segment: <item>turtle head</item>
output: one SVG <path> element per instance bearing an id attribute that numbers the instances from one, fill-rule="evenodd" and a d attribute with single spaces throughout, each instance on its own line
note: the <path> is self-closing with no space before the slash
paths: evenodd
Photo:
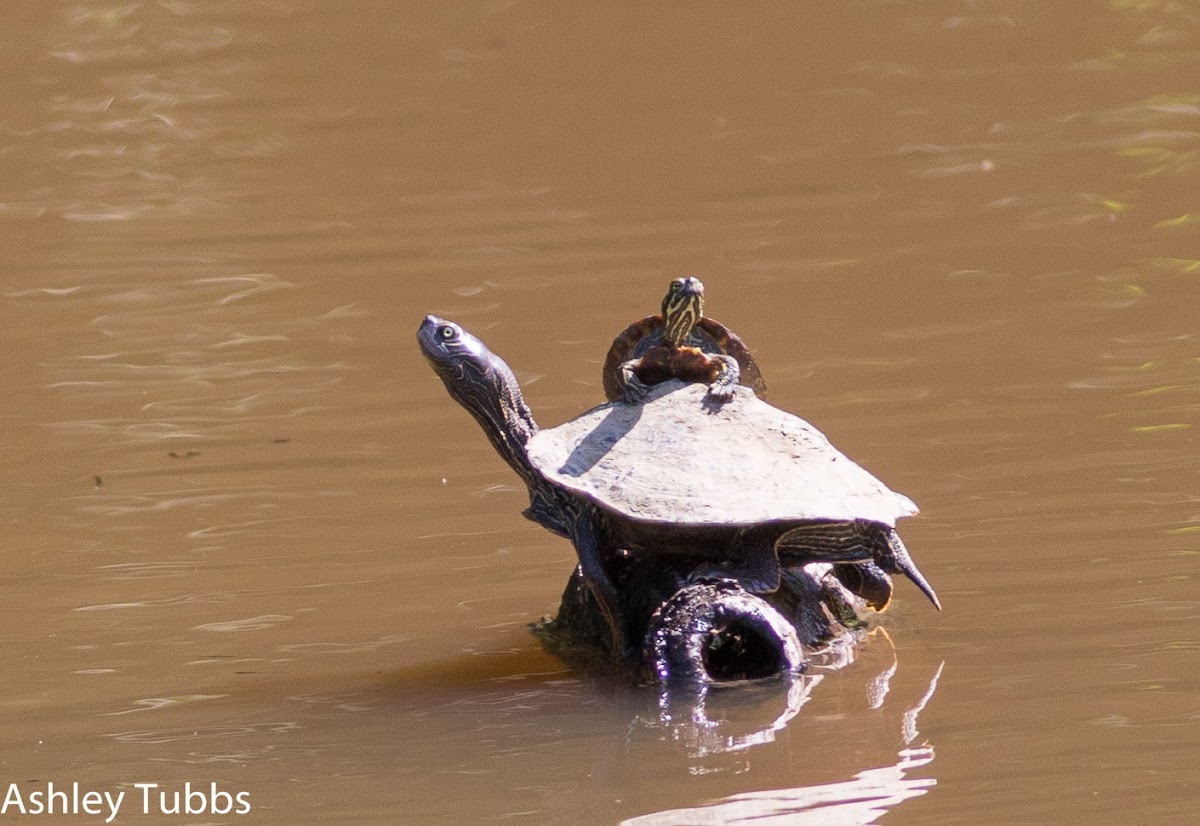
<path id="1" fill-rule="evenodd" d="M 664 338 L 677 348 L 684 345 L 693 328 L 703 316 L 703 301 L 704 287 L 701 281 L 694 277 L 673 279 L 662 304 L 663 332 Z"/>
<path id="2" fill-rule="evenodd" d="M 463 390 L 472 389 L 482 382 L 492 366 L 495 357 L 480 340 L 455 323 L 429 314 L 420 325 L 417 336 L 422 352 L 454 397 L 462 403 L 460 396 Z"/>
<path id="3" fill-rule="evenodd" d="M 528 467 L 524 444 L 538 429 L 528 408 L 512 371 L 502 359 L 491 352 L 482 341 L 454 322 L 429 315 L 422 322 L 416 335 L 422 352 L 453 398 L 476 418 L 501 456 L 524 475 Z"/>

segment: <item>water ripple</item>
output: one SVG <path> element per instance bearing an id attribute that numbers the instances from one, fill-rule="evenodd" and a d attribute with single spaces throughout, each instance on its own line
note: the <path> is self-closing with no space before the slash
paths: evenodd
<path id="1" fill-rule="evenodd" d="M 216 699 L 220 699 L 230 696 L 225 694 L 210 695 L 202 694 L 190 694 L 166 697 L 157 697 L 134 700 L 133 705 L 137 707 L 121 711 L 111 712 L 104 716 L 115 716 L 152 711 L 175 707 L 180 705 Z"/>
<path id="2" fill-rule="evenodd" d="M 111 739 L 125 743 L 148 744 L 156 744 L 204 739 L 239 737 L 260 737 L 264 735 L 289 733 L 301 730 L 300 724 L 294 721 L 273 722 L 249 724 L 213 725 L 175 729 L 153 729 L 122 732 L 106 735 Z"/>
<path id="3" fill-rule="evenodd" d="M 294 619 L 290 616 L 275 614 L 267 614 L 238 620 L 202 624 L 194 627 L 195 629 L 222 633 L 264 630 Z"/>

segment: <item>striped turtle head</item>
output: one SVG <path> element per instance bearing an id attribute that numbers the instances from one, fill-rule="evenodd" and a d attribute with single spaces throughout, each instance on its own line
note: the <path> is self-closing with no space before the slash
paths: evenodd
<path id="1" fill-rule="evenodd" d="M 465 394 L 471 395 L 484 392 L 485 378 L 493 367 L 493 355 L 481 341 L 453 322 L 430 315 L 422 322 L 417 335 L 419 346 L 435 371 L 443 380 L 452 394 L 466 406 L 471 406 L 460 398 Z"/>
<path id="2" fill-rule="evenodd" d="M 538 476 L 529 465 L 524 446 L 538 428 L 524 400 L 516 379 L 508 365 L 486 347 L 483 342 L 454 322 L 429 315 L 421 323 L 417 335 L 420 349 L 453 398 L 473 415 L 483 428 L 497 451 L 515 470 L 534 485 Z"/>
<path id="3" fill-rule="evenodd" d="M 664 339 L 676 347 L 684 346 L 695 325 L 699 322 L 703 315 L 703 301 L 704 287 L 701 281 L 694 277 L 674 279 L 670 285 L 662 304 L 663 332 Z"/>

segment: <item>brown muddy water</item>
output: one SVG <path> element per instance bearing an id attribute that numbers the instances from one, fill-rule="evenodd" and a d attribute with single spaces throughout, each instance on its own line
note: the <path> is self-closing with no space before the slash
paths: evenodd
<path id="1" fill-rule="evenodd" d="M 297 823 L 900 823 L 1189 822 L 1200 808 L 1200 416 L 1200 200 L 1200 7 L 1187 0 L 677 4 L 195 2 L 5 3 L 0 148 L 2 520 L 0 762 L 5 822 L 22 823 L 14 787 L 35 822 L 101 822 L 105 814 L 33 818 L 31 793 L 65 788 L 127 795 L 114 822 Z M 669 278 L 691 274 L 706 281 L 709 310 L 754 347 L 776 404 L 815 422 L 844 451 L 924 508 L 900 532 L 946 606 L 940 615 L 906 582 L 853 663 L 795 683 L 715 692 L 696 708 L 573 672 L 538 648 L 526 625 L 554 609 L 575 560 L 569 545 L 519 516 L 527 501 L 518 481 L 420 358 L 413 333 L 430 311 L 464 323 L 514 366 L 540 422 L 553 425 L 602 400 L 599 367 L 613 334 L 657 306 Z M 145 784 L 192 801 L 204 816 L 143 814 Z"/>

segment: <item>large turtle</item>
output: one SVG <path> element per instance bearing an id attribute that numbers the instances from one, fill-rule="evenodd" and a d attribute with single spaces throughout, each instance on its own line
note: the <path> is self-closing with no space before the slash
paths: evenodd
<path id="1" fill-rule="evenodd" d="M 673 279 L 662 302 L 661 314 L 648 316 L 630 325 L 615 338 L 607 355 L 603 370 L 603 384 L 607 399 L 634 402 L 644 397 L 649 387 L 671 378 L 708 384 L 710 397 L 716 401 L 728 401 L 739 383 L 753 388 L 761 399 L 765 395 L 766 387 L 755 360 L 740 338 L 719 322 L 703 315 L 704 286 L 696 277 Z"/>
<path id="2" fill-rule="evenodd" d="M 417 332 L 421 349 L 453 398 L 475 417 L 497 451 L 526 482 L 531 502 L 525 516 L 572 540 L 578 554 L 581 574 L 612 630 L 615 653 L 627 655 L 625 626 L 607 563 L 620 552 L 681 554 L 698 560 L 698 574 L 733 578 L 749 591 L 768 594 L 779 587 L 780 567 L 815 562 L 872 562 L 884 570 L 907 574 L 939 609 L 936 594 L 922 576 L 893 528 L 897 519 L 918 512 L 911 500 L 894 492 L 836 450 L 815 427 L 744 392 L 718 410 L 706 410 L 701 404 L 707 388 L 670 379 L 650 389 L 644 404 L 618 402 L 601 405 L 556 428 L 539 431 L 510 368 L 480 341 L 453 322 L 428 315 Z"/>

